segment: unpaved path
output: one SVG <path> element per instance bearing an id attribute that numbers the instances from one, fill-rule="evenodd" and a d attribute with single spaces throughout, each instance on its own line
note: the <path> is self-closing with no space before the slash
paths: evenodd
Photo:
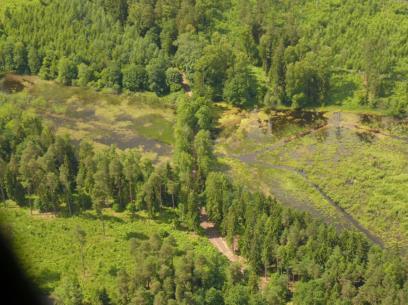
<path id="1" fill-rule="evenodd" d="M 228 260 L 232 262 L 236 262 L 240 263 L 242 267 L 245 267 L 245 260 L 243 257 L 237 256 L 229 246 L 226 240 L 221 235 L 214 223 L 213 223 L 208 219 L 208 215 L 203 207 L 200 214 L 200 225 L 204 230 L 205 234 L 213 246 L 221 253 L 228 258 Z"/>
<path id="2" fill-rule="evenodd" d="M 213 222 L 208 219 L 208 215 L 203 207 L 200 212 L 200 225 L 204 230 L 204 232 L 211 244 L 222 254 L 227 257 L 230 262 L 237 263 L 241 266 L 241 271 L 245 270 L 247 266 L 246 260 L 242 257 L 235 254 L 228 244 L 225 238 L 223 238 Z M 269 277 L 261 276 L 259 278 L 259 286 L 262 290 L 266 287 L 269 281 Z"/>
<path id="3" fill-rule="evenodd" d="M 192 97 L 193 93 L 190 86 L 189 82 L 185 73 L 182 73 L 182 83 L 183 89 L 184 91 L 187 96 Z"/>

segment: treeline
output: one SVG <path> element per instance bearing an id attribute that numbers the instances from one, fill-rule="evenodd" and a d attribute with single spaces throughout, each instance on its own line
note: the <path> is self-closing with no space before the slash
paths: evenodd
<path id="1" fill-rule="evenodd" d="M 244 46 L 254 65 L 262 65 L 270 79 L 270 89 L 265 98 L 265 104 L 284 104 L 296 107 L 301 106 L 325 104 L 339 95 L 344 99 L 353 95 L 357 103 L 371 107 L 383 107 L 396 112 L 407 112 L 407 67 L 404 59 L 408 55 L 406 40 L 408 4 L 400 1 L 360 1 L 356 0 L 338 1 L 277 1 L 259 0 L 252 4 L 247 1 L 240 1 L 236 7 L 234 20 L 240 20 L 234 24 L 247 38 L 247 42 Z"/>
<path id="2" fill-rule="evenodd" d="M 408 88 L 406 61 L 408 54 L 406 37 L 408 4 L 402 1 L 383 0 L 365 1 L 354 0 L 340 1 L 327 0 L 317 1 L 272 1 L 268 0 L 244 1 L 184 0 L 175 1 L 161 0 L 103 0 L 89 1 L 55 0 L 48 3 L 28 2 L 13 9 L 6 7 L 0 26 L 0 70 L 37 74 L 46 79 L 56 79 L 64 84 L 135 91 L 151 90 L 162 96 L 180 90 L 183 74 L 192 82 L 195 91 L 214 100 L 226 100 L 236 105 L 249 106 L 257 103 L 269 106 L 283 105 L 295 107 L 316 106 L 334 102 L 341 103 L 348 99 L 360 105 L 385 108 L 395 113 L 407 112 Z M 266 78 L 254 73 L 254 66 L 262 69 Z"/>
<path id="3" fill-rule="evenodd" d="M 231 83 L 225 94 L 236 94 L 233 87 L 237 80 L 235 76 L 231 46 L 226 50 L 220 49 L 219 41 L 211 39 L 213 28 L 229 6 L 226 2 L 209 0 L 199 1 L 180 1 L 146 0 L 134 1 L 118 0 L 114 1 L 104 0 L 91 1 L 71 0 L 57 0 L 44 5 L 40 3 L 28 3 L 12 10 L 6 9 L 0 33 L 0 70 L 37 74 L 46 79 L 55 79 L 66 85 L 92 86 L 98 88 L 110 88 L 118 91 L 122 89 L 133 91 L 151 90 L 161 96 L 180 90 L 184 72 L 193 81 L 196 70 L 200 70 L 200 77 L 208 94 L 215 99 L 223 99 L 223 88 L 229 74 Z M 246 96 L 239 97 L 236 102 L 247 102 L 244 98 L 250 98 L 249 103 L 253 101 L 255 88 L 247 88 Z M 236 70 L 244 72 L 246 63 L 241 62 Z M 222 52 L 223 58 L 219 58 L 213 51 Z M 204 71 L 211 71 L 215 66 L 216 70 L 207 75 Z"/>

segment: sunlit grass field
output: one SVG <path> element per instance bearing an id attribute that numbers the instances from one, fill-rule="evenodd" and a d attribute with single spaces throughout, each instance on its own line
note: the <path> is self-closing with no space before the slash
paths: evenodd
<path id="1" fill-rule="evenodd" d="M 111 296 L 116 300 L 117 288 L 117 274 L 120 269 L 125 269 L 131 274 L 136 263 L 132 257 L 130 249 L 132 239 L 138 242 L 149 239 L 152 234 L 171 235 L 176 239 L 178 246 L 181 251 L 192 249 L 195 253 L 207 256 L 220 255 L 204 237 L 176 228 L 172 221 L 176 216 L 170 211 L 166 211 L 153 220 L 142 213 L 138 214 L 136 220 L 132 221 L 127 213 L 115 213 L 110 210 L 105 210 L 105 235 L 104 235 L 101 221 L 95 217 L 94 212 L 88 212 L 80 216 L 69 218 L 56 218 L 51 215 L 36 215 L 30 216 L 30 210 L 14 207 L 0 208 L 0 219 L 3 225 L 2 229 L 12 236 L 12 243 L 24 268 L 45 293 L 49 293 L 53 291 L 61 278 L 68 273 L 73 272 L 77 273 L 86 298 L 103 284 Z M 77 232 L 78 227 L 86 232 L 85 245 L 85 271 L 83 269 L 80 257 L 80 245 Z"/>

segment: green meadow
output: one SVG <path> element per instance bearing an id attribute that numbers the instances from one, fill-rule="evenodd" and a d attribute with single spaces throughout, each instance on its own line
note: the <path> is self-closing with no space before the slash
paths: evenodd
<path id="1" fill-rule="evenodd" d="M 16 207 L 12 205 L 6 208 L 0 208 L 0 218 L 4 225 L 1 229 L 12 235 L 12 243 L 24 268 L 35 283 L 39 285 L 44 293 L 50 293 L 57 287 L 61 278 L 70 273 L 77 273 L 85 296 L 89 298 L 95 290 L 101 288 L 101 282 L 111 297 L 117 299 L 117 274 L 122 269 L 129 271 L 134 271 L 136 262 L 131 253 L 131 243 L 139 244 L 143 241 L 148 240 L 153 233 L 162 236 L 171 236 L 175 238 L 180 251 L 192 250 L 199 255 L 211 256 L 219 255 L 206 239 L 175 226 L 173 220 L 177 218 L 171 210 L 166 210 L 154 219 L 151 219 L 141 211 L 133 222 L 126 213 L 115 213 L 111 210 L 105 210 L 105 236 L 101 222 L 93 212 L 87 212 L 75 217 L 66 218 L 45 214 L 35 214 L 31 216 L 29 210 Z M 81 248 L 78 236 L 78 229 L 85 231 L 84 258 L 84 265 L 82 265 L 81 254 Z"/>

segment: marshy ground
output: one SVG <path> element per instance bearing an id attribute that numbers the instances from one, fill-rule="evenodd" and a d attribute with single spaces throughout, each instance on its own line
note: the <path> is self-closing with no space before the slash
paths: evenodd
<path id="1" fill-rule="evenodd" d="M 219 109 L 219 131 L 216 143 L 216 151 L 222 169 L 227 171 L 238 181 L 252 188 L 272 195 L 285 205 L 308 212 L 340 227 L 354 228 L 364 233 L 373 241 L 386 246 L 396 245 L 402 247 L 408 247 L 408 118 L 401 118 L 336 111 L 292 111 L 288 110 L 262 111 L 245 111 L 220 104 Z M 29 76 L 7 75 L 0 84 L 1 89 L 6 92 L 29 97 L 28 108 L 39 113 L 61 133 L 69 134 L 76 141 L 87 139 L 92 141 L 99 147 L 105 147 L 113 144 L 122 149 L 138 147 L 154 159 L 169 159 L 172 153 L 173 127 L 175 120 L 175 109 L 150 93 L 120 95 L 75 87 L 67 87 Z"/>
<path id="2" fill-rule="evenodd" d="M 373 241 L 381 245 L 406 247 L 408 243 L 408 125 L 407 119 L 339 112 L 295 112 L 289 111 L 249 112 L 228 109 L 220 121 L 223 132 L 218 140 L 217 151 L 225 167 L 237 179 L 258 190 L 271 194 L 284 204 L 308 212 L 340 227 L 350 227 L 364 233 Z"/>

